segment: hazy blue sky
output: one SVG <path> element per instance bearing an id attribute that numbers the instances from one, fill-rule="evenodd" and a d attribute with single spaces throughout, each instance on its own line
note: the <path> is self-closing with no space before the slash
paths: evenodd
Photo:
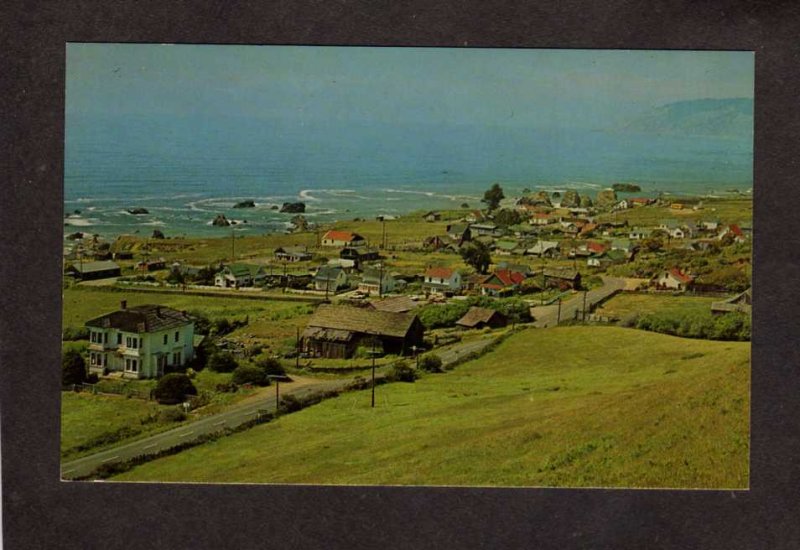
<path id="1" fill-rule="evenodd" d="M 346 121 L 415 124 L 482 124 L 541 127 L 558 126 L 602 128 L 612 126 L 648 108 L 678 100 L 704 98 L 753 97 L 753 53 L 747 52 L 461 49 L 298 47 L 88 44 L 67 45 L 67 115 L 203 115 L 228 117 L 279 118 L 300 124 L 327 121 L 338 124 Z"/>

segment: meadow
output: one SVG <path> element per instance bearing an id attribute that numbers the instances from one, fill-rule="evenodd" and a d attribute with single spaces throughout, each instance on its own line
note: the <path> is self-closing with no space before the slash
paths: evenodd
<path id="1" fill-rule="evenodd" d="M 495 351 L 444 374 L 428 375 L 412 384 L 396 383 L 378 387 L 376 408 L 370 409 L 369 391 L 348 393 L 261 426 L 138 466 L 112 479 L 120 481 L 170 481 L 347 484 L 607 487 L 747 488 L 749 483 L 749 416 L 750 344 L 691 340 L 623 328 L 574 326 L 543 330 L 527 329 L 505 340 Z"/>
<path id="2" fill-rule="evenodd" d="M 650 294 L 620 293 L 602 304 L 596 311 L 598 315 L 614 317 L 621 319 L 634 314 L 643 315 L 653 313 L 671 314 L 676 313 L 704 313 L 710 311 L 711 303 L 720 299 L 715 297 L 658 295 Z"/>

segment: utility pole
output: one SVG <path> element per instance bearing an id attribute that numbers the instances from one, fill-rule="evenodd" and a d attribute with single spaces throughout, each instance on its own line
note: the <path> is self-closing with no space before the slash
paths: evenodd
<path id="1" fill-rule="evenodd" d="M 562 301 L 560 296 L 558 299 L 557 322 L 557 325 L 560 324 L 561 308 L 561 303 Z"/>
<path id="2" fill-rule="evenodd" d="M 382 247 L 385 251 L 387 245 L 386 228 L 386 223 L 385 218 L 381 217 L 382 225 Z"/>
<path id="3" fill-rule="evenodd" d="M 372 372 L 371 395 L 371 407 L 374 408 L 375 406 L 375 356 L 376 352 L 375 347 L 375 336 L 373 333 L 372 342 Z"/>
<path id="4" fill-rule="evenodd" d="M 301 346 L 300 345 L 300 338 L 299 327 L 297 327 L 296 330 L 296 363 L 295 367 L 299 370 L 299 359 Z"/>
<path id="5" fill-rule="evenodd" d="M 275 377 L 276 389 L 276 415 L 278 414 L 279 410 L 280 399 L 279 388 L 280 381 L 276 378 Z"/>
<path id="6" fill-rule="evenodd" d="M 380 265 L 379 289 L 379 298 L 382 298 L 382 292 L 383 288 L 382 285 L 384 269 L 383 266 L 383 262 L 381 262 Z"/>
<path id="7" fill-rule="evenodd" d="M 587 292 L 588 292 L 585 288 L 583 295 L 583 309 L 582 320 L 585 325 L 586 319 L 586 306 Z"/>
<path id="8" fill-rule="evenodd" d="M 236 258 L 235 253 L 235 235 L 234 230 L 235 229 L 231 228 L 231 235 L 232 239 L 231 243 L 232 249 L 232 263 L 234 263 Z"/>

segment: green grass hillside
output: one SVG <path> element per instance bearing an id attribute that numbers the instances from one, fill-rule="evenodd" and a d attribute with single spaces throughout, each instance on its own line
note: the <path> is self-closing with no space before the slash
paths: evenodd
<path id="1" fill-rule="evenodd" d="M 378 388 L 376 409 L 369 408 L 369 392 L 351 393 L 241 433 L 136 467 L 115 480 L 340 484 L 650 487 L 741 488 L 748 487 L 750 344 L 685 339 L 615 327 L 565 327 L 546 330 L 528 330 L 511 337 L 491 353 L 446 374 L 429 375 L 413 384 L 392 384 Z"/>

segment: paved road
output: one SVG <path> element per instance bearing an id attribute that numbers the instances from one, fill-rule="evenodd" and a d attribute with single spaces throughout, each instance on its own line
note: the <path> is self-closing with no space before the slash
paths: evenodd
<path id="1" fill-rule="evenodd" d="M 63 463 L 61 469 L 63 479 L 72 479 L 90 474 L 102 464 L 121 462 L 145 454 L 153 454 L 206 434 L 217 432 L 225 428 L 233 429 L 250 420 L 261 410 L 275 410 L 276 402 L 274 390 L 271 386 L 267 394 L 258 399 L 249 399 L 221 413 L 204 417 L 176 428 L 101 451 L 97 453 Z M 341 389 L 353 380 L 348 378 L 331 380 L 299 379 L 295 382 L 280 385 L 280 396 L 291 394 L 300 397 L 317 391 Z M 480 351 L 495 341 L 496 336 L 488 335 L 478 339 L 449 346 L 437 352 L 446 367 L 467 354 Z M 384 377 L 387 366 L 376 368 L 376 378 Z"/>
<path id="2" fill-rule="evenodd" d="M 190 441 L 201 435 L 217 432 L 225 428 L 234 428 L 250 420 L 261 410 L 274 411 L 276 406 L 274 386 L 271 386 L 267 395 L 260 399 L 249 399 L 221 413 L 204 417 L 176 428 L 61 464 L 62 479 L 71 479 L 89 474 L 102 464 L 120 462 L 145 454 L 155 453 L 169 448 L 186 441 Z M 336 379 L 338 380 L 306 381 L 298 383 L 284 383 L 280 385 L 280 396 L 291 394 L 299 397 L 318 391 L 340 389 L 353 380 L 350 379 Z"/>
<path id="3" fill-rule="evenodd" d="M 625 287 L 625 278 L 603 277 L 603 286 L 586 292 L 586 308 L 587 314 L 591 307 L 619 291 Z M 536 306 L 531 309 L 531 313 L 534 318 L 534 327 L 541 328 L 556 326 L 559 317 L 558 304 L 544 306 Z M 568 300 L 562 302 L 560 316 L 561 321 L 574 319 L 577 312 L 583 312 L 584 293 L 580 291 Z"/>

